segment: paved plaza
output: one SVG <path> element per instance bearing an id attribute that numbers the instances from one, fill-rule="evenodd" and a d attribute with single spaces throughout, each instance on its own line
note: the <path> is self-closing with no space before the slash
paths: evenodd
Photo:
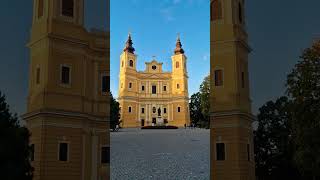
<path id="1" fill-rule="evenodd" d="M 118 132 L 111 132 L 111 180 L 142 180 L 146 179 L 167 180 L 182 180 L 197 179 L 195 180 L 209 179 L 209 157 L 210 155 L 209 138 L 210 131 L 205 129 L 188 129 L 166 130 L 152 130 L 130 129 L 122 129 Z"/>

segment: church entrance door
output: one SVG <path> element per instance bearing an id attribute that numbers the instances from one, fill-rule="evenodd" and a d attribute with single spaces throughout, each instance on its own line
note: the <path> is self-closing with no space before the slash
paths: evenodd
<path id="1" fill-rule="evenodd" d="M 145 120 L 143 119 L 141 119 L 141 126 L 143 127 L 145 123 Z"/>

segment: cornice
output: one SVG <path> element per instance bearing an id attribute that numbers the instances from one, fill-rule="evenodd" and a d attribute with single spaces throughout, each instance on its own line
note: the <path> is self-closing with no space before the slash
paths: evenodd
<path id="1" fill-rule="evenodd" d="M 222 111 L 212 112 L 211 111 L 210 116 L 215 117 L 231 116 L 236 115 L 243 116 L 247 118 L 252 120 L 252 121 L 256 120 L 256 116 L 253 115 L 253 114 L 246 112 L 245 112 L 238 110 L 230 110 L 228 111 Z"/>
<path id="2" fill-rule="evenodd" d="M 58 116 L 75 117 L 82 119 L 87 119 L 95 121 L 104 122 L 109 122 L 110 120 L 109 115 L 105 116 L 99 116 L 86 113 L 69 111 L 65 111 L 56 109 L 42 109 L 40 110 L 29 112 L 21 116 L 24 120 L 32 118 L 36 116 L 38 116 L 45 115 L 43 116 L 49 115 Z"/>

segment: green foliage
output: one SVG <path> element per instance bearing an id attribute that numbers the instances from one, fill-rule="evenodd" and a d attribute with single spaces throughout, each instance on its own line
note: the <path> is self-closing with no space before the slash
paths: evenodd
<path id="1" fill-rule="evenodd" d="M 287 77 L 286 85 L 288 97 L 281 97 L 275 102 L 270 101 L 259 109 L 258 122 L 258 127 L 254 134 L 256 169 L 256 174 L 261 180 L 278 179 L 287 179 L 320 180 L 320 158 L 319 154 L 320 150 L 320 41 L 314 43 L 312 47 L 305 50 L 300 58 L 300 60 L 295 66 L 292 71 Z"/>
<path id="2" fill-rule="evenodd" d="M 31 180 L 33 175 L 33 169 L 31 166 L 29 158 L 30 156 L 29 136 L 30 136 L 28 129 L 19 125 L 19 122 L 16 114 L 12 114 L 9 110 L 9 106 L 6 102 L 5 96 L 0 92 L 0 176 L 2 180 L 16 179 L 23 180 Z"/>
<path id="3" fill-rule="evenodd" d="M 200 85 L 201 103 L 201 107 L 202 113 L 204 116 L 204 120 L 207 122 L 209 122 L 210 112 L 210 81 L 210 77 L 209 75 L 205 77 L 201 85 Z"/>
<path id="4" fill-rule="evenodd" d="M 119 119 L 120 121 L 120 109 L 119 102 L 115 101 L 117 100 L 113 98 L 112 93 L 111 95 L 110 112 L 110 128 L 115 128 L 117 124 L 118 125 L 120 124 Z"/>
<path id="5" fill-rule="evenodd" d="M 286 85 L 288 96 L 293 100 L 293 106 L 292 113 L 293 111 L 292 126 L 293 136 L 295 147 L 294 160 L 300 171 L 304 176 L 305 179 L 320 179 L 320 158 L 319 154 L 320 150 L 320 41 L 314 43 L 312 47 L 305 50 L 300 58 L 301 59 L 295 66 L 292 71 L 288 76 Z"/>
<path id="6" fill-rule="evenodd" d="M 290 123 L 292 114 L 290 112 L 291 104 L 287 97 L 281 97 L 274 102 L 270 101 L 265 104 L 259 109 L 259 113 L 257 117 L 258 126 L 254 133 L 254 138 L 256 169 L 256 174 L 258 179 L 265 180 L 282 179 L 289 178 L 293 180 L 299 179 L 299 174 L 293 164 L 293 145 L 291 131 L 291 123 Z"/>
<path id="7" fill-rule="evenodd" d="M 193 123 L 196 124 L 202 120 L 203 120 L 203 116 L 201 106 L 201 94 L 202 93 L 198 92 L 194 94 L 193 94 L 190 99 L 190 106 L 189 104 L 190 110 L 190 116 Z"/>
<path id="8" fill-rule="evenodd" d="M 210 93 L 210 80 L 209 76 L 206 76 L 200 86 L 199 92 L 196 93 L 191 96 L 189 105 L 190 109 L 190 115 L 192 123 L 197 124 L 197 126 L 202 127 L 209 128 L 209 123 L 210 107 L 210 103 L 209 99 Z"/>

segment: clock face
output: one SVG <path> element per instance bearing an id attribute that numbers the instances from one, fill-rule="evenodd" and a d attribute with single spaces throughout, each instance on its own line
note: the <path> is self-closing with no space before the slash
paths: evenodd
<path id="1" fill-rule="evenodd" d="M 153 70 L 156 70 L 157 67 L 154 65 L 152 67 Z"/>

